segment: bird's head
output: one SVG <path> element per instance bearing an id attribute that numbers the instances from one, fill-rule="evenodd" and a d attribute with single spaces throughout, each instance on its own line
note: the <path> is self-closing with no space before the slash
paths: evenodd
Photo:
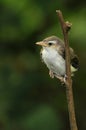
<path id="1" fill-rule="evenodd" d="M 38 42 L 35 43 L 38 45 L 42 46 L 44 48 L 48 47 L 51 48 L 55 48 L 60 47 L 63 43 L 63 41 L 57 37 L 55 36 L 51 36 L 46 38 L 42 41 Z"/>

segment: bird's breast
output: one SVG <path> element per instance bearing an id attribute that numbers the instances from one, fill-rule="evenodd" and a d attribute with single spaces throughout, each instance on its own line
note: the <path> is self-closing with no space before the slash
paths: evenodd
<path id="1" fill-rule="evenodd" d="M 59 75 L 64 75 L 65 73 L 65 61 L 61 55 L 54 49 L 43 49 L 42 52 L 42 58 L 44 62 L 50 70 L 51 70 L 55 73 Z"/>

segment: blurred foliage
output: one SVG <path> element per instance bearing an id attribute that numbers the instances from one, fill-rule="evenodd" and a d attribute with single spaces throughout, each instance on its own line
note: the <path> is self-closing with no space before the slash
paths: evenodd
<path id="1" fill-rule="evenodd" d="M 85 102 L 86 98 L 86 68 L 85 70 L 86 62 L 86 35 L 85 37 L 86 32 L 86 28 L 85 24 L 86 18 L 85 16 L 86 12 L 85 0 L 80 1 L 70 0 L 49 0 L 45 1 L 41 0 L 0 0 L 0 130 L 69 130 L 69 126 L 67 106 L 65 92 L 65 88 L 55 79 L 51 79 L 48 74 L 48 69 L 41 62 L 39 53 L 40 49 L 35 44 L 35 42 L 39 41 L 50 35 L 56 35 L 63 38 L 60 26 L 55 10 L 57 9 L 61 9 L 66 20 L 69 20 L 73 25 L 69 36 L 70 40 L 70 44 L 75 50 L 79 57 L 80 61 L 80 68 L 73 79 L 73 87 L 75 103 L 77 121 L 79 130 L 86 129 L 86 122 L 85 124 L 86 116 L 86 106 Z"/>

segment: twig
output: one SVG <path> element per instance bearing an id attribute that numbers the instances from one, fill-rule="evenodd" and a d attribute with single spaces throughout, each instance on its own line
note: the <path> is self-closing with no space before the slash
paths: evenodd
<path id="1" fill-rule="evenodd" d="M 66 73 L 67 77 L 66 81 L 65 85 L 66 83 L 66 93 L 68 105 L 69 117 L 70 122 L 70 126 L 71 130 L 78 130 L 76 122 L 75 112 L 74 107 L 73 93 L 72 88 L 72 81 L 71 76 L 70 61 L 70 56 L 69 43 L 68 36 L 68 32 L 70 29 L 72 24 L 68 22 L 65 22 L 61 11 L 60 10 L 56 10 L 58 17 L 60 22 L 64 37 L 65 48 L 66 62 Z"/>

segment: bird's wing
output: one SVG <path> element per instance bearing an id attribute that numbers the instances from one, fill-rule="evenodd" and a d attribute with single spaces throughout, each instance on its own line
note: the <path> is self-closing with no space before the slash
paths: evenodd
<path id="1" fill-rule="evenodd" d="M 79 67 L 79 60 L 78 56 L 77 56 L 72 48 L 70 48 L 70 56 L 71 64 L 74 68 L 78 69 Z"/>
<path id="2" fill-rule="evenodd" d="M 76 69 L 80 68 L 79 67 L 79 61 L 78 57 L 75 53 L 73 49 L 70 47 L 70 61 L 72 66 Z M 59 54 L 62 55 L 62 56 L 65 60 L 65 47 L 63 46 L 59 49 L 59 51 L 60 49 Z"/>

